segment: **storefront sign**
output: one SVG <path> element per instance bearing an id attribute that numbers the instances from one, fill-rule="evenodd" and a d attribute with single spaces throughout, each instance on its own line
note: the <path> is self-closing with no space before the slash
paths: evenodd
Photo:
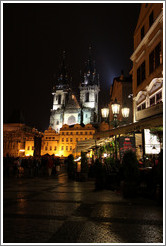
<path id="1" fill-rule="evenodd" d="M 122 160 L 125 151 L 130 150 L 134 151 L 134 152 L 136 151 L 135 146 L 135 139 L 134 135 L 133 137 L 126 137 L 122 136 L 124 137 L 120 137 L 119 141 L 120 157 Z"/>

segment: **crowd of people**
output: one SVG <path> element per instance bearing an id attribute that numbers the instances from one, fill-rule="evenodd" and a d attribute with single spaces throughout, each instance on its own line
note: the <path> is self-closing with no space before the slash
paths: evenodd
<path id="1" fill-rule="evenodd" d="M 3 162 L 3 171 L 4 177 L 14 177 L 18 178 L 23 177 L 32 177 L 30 178 L 37 177 L 44 177 L 48 176 L 48 177 L 57 175 L 60 172 L 62 163 L 61 162 L 60 158 L 49 156 L 44 156 L 42 157 L 16 157 L 18 158 L 10 157 L 4 157 Z"/>

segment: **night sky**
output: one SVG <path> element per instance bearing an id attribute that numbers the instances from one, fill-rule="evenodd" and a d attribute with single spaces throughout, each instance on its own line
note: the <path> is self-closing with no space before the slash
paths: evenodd
<path id="1" fill-rule="evenodd" d="M 50 113 L 53 98 L 51 94 L 54 83 L 59 72 L 59 67 L 62 60 L 62 54 L 65 49 L 66 53 L 66 64 L 72 77 L 72 89 L 78 93 L 78 88 L 80 81 L 80 70 L 83 71 L 85 62 L 88 56 L 88 51 L 89 45 L 91 45 L 100 79 L 101 90 L 100 95 L 100 107 L 109 103 L 109 90 L 114 77 L 118 77 L 123 69 L 124 75 L 128 76 L 132 66 L 130 57 L 133 52 L 133 36 L 140 10 L 140 4 L 136 3 L 61 3 L 37 3 L 39 4 L 16 3 L 4 4 L 3 16 L 4 15 L 3 29 L 4 61 L 3 65 L 4 71 L 3 75 L 4 79 L 3 83 L 4 91 L 3 95 L 4 99 L 4 122 L 8 121 L 11 115 L 14 110 L 21 110 L 25 119 L 25 123 L 42 131 L 48 128 L 49 124 Z"/>

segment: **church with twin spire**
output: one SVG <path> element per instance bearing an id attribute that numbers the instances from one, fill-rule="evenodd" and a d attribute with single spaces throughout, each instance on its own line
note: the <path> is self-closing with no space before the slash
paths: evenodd
<path id="1" fill-rule="evenodd" d="M 80 79 L 81 81 L 79 88 L 79 96 L 78 101 L 70 85 L 71 80 L 67 72 L 65 61 L 65 52 L 63 52 L 63 58 L 60 71 L 58 76 L 53 87 L 52 96 L 53 94 L 53 106 L 51 110 L 50 122 L 50 126 L 57 132 L 59 132 L 61 127 L 65 124 L 69 125 L 69 126 L 77 124 L 94 124 L 98 122 L 98 98 L 100 89 L 99 80 L 99 76 L 96 71 L 95 64 L 94 60 L 92 59 L 91 48 L 89 46 L 89 56 L 86 63 L 83 75 Z"/>

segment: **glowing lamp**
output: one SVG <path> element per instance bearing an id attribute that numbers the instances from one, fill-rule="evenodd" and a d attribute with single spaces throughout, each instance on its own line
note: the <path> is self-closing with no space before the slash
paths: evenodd
<path id="1" fill-rule="evenodd" d="M 103 108 L 102 107 L 101 112 L 103 118 L 107 118 L 109 114 L 109 108 Z"/>
<path id="2" fill-rule="evenodd" d="M 123 109 L 122 107 L 122 115 L 124 118 L 128 118 L 129 116 L 130 109 L 128 107 L 124 107 Z"/>
<path id="3" fill-rule="evenodd" d="M 115 100 L 112 104 L 111 106 L 112 108 L 113 115 L 118 115 L 120 110 L 120 104 L 118 103 L 116 97 Z"/>

